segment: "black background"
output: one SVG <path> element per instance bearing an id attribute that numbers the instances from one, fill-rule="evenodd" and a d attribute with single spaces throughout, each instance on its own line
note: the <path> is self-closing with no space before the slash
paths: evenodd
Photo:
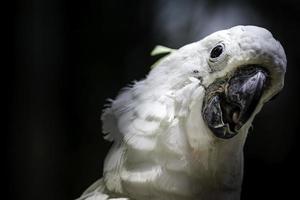
<path id="1" fill-rule="evenodd" d="M 13 31 L 9 51 L 14 56 L 6 70 L 11 75 L 3 86 L 7 88 L 9 102 L 5 107 L 9 108 L 7 143 L 7 180 L 6 182 L 8 199 L 32 200 L 37 199 L 73 199 L 79 196 L 92 182 L 101 177 L 103 160 L 111 144 L 102 139 L 100 116 L 102 107 L 108 97 L 114 98 L 119 89 L 134 80 L 140 80 L 146 75 L 155 59 L 148 55 L 156 44 L 170 45 L 173 49 L 200 39 L 206 34 L 219 29 L 228 28 L 238 23 L 259 25 L 268 28 L 282 44 L 286 51 L 288 62 L 285 88 L 277 99 L 267 104 L 254 121 L 254 132 L 249 135 L 245 148 L 245 173 L 243 186 L 242 199 L 270 199 L 274 198 L 291 199 L 297 192 L 299 183 L 298 170 L 298 121 L 299 105 L 298 101 L 299 75 L 299 6 L 296 0 L 270 1 L 250 0 L 237 4 L 238 1 L 172 1 L 168 0 L 136 1 L 110 1 L 90 0 L 84 1 L 44 0 L 20 1 L 13 5 L 14 11 L 10 23 Z M 252 14 L 237 7 L 233 7 L 240 15 L 247 14 L 248 18 L 230 17 L 236 21 L 228 21 L 227 17 L 215 18 L 217 11 L 222 17 L 222 12 L 232 13 L 227 5 L 238 5 L 253 10 Z M 180 22 L 185 14 L 197 12 L 197 6 L 204 4 L 208 14 L 203 17 L 190 22 L 188 17 Z M 186 12 L 168 15 L 173 9 L 179 11 L 182 7 Z M 175 28 L 165 31 L 168 23 L 175 23 Z M 170 4 L 167 14 L 161 11 Z"/>

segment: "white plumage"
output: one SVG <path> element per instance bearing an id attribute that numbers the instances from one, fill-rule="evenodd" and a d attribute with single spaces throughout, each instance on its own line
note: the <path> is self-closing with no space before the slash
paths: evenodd
<path id="1" fill-rule="evenodd" d="M 182 199 L 214 200 L 239 199 L 243 172 L 243 147 L 249 128 L 254 117 L 266 102 L 280 90 L 283 86 L 286 63 L 285 53 L 280 43 L 273 38 L 270 32 L 265 29 L 253 26 L 237 26 L 230 29 L 216 32 L 197 42 L 185 46 L 177 50 L 170 50 L 170 54 L 159 61 L 144 80 L 137 82 L 121 91 L 117 98 L 110 103 L 104 111 L 102 117 L 104 138 L 114 142 L 105 160 L 103 177 L 89 188 L 79 199 L 94 200 L 116 199 L 155 200 L 177 200 Z M 265 89 L 255 110 L 236 136 L 230 139 L 222 139 L 215 136 L 207 125 L 202 115 L 202 109 L 207 88 L 218 79 L 226 76 L 239 67 L 250 64 L 261 65 L 269 71 L 270 83 L 267 89 Z M 223 53 L 216 59 L 210 57 L 210 53 L 213 47 L 220 43 L 224 46 Z"/>

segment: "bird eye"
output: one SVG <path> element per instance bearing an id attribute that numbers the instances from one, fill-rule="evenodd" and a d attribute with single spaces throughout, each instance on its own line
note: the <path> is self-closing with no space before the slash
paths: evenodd
<path id="1" fill-rule="evenodd" d="M 226 65 L 227 59 L 229 56 L 228 51 L 225 47 L 225 44 L 222 42 L 220 42 L 217 44 L 211 49 L 210 54 L 208 59 L 208 63 L 212 71 L 217 71 L 223 69 Z"/>
<path id="2" fill-rule="evenodd" d="M 222 54 L 223 50 L 223 46 L 222 45 L 218 45 L 216 46 L 212 49 L 210 54 L 210 58 L 216 58 L 220 56 Z"/>

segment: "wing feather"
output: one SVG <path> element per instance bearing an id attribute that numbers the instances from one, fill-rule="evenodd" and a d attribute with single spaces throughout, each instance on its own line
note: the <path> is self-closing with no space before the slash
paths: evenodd
<path id="1" fill-rule="evenodd" d="M 133 135 L 148 136 L 152 135 L 157 132 L 160 127 L 161 122 L 171 117 L 168 115 L 174 113 L 168 111 L 168 104 L 166 103 L 166 99 L 161 96 L 157 96 L 153 95 L 149 98 L 147 85 L 144 81 L 140 81 L 131 86 L 124 89 L 122 91 L 113 102 L 112 100 L 103 111 L 102 118 L 101 116 L 103 127 L 102 126 L 104 138 L 109 141 L 121 141 L 125 136 L 129 138 Z"/>

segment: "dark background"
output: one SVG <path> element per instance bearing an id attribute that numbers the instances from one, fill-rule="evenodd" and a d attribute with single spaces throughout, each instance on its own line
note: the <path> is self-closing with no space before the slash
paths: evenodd
<path id="1" fill-rule="evenodd" d="M 85 0 L 87 1 L 39 0 L 20 1 L 13 5 L 13 12 L 9 22 L 12 28 L 11 41 L 9 52 L 14 56 L 3 75 L 10 75 L 4 86 L 8 92 L 8 104 L 4 106 L 9 110 L 8 134 L 4 132 L 7 148 L 7 169 L 4 173 L 8 180 L 4 182 L 7 187 L 6 195 L 11 199 L 34 200 L 73 199 L 77 197 L 92 183 L 101 176 L 103 160 L 109 148 L 110 144 L 102 139 L 100 118 L 101 110 L 106 98 L 115 96 L 120 88 L 134 80 L 139 80 L 147 74 L 149 66 L 156 60 L 148 55 L 155 45 L 160 44 L 175 48 L 200 39 L 212 32 L 239 24 L 251 24 L 266 27 L 281 42 L 286 51 L 288 62 L 285 88 L 279 97 L 265 106 L 254 122 L 254 132 L 249 135 L 245 148 L 245 173 L 243 186 L 242 199 L 271 199 L 276 198 L 291 199 L 298 194 L 299 179 L 298 152 L 298 123 L 299 105 L 298 101 L 299 75 L 299 6 L 296 0 L 264 1 L 259 0 L 237 1 L 195 1 L 189 0 L 115 1 Z"/>

